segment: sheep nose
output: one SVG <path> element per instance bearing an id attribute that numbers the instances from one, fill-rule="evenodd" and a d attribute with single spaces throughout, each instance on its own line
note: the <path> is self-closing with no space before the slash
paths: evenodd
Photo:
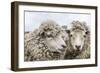
<path id="1" fill-rule="evenodd" d="M 61 46 L 64 48 L 66 48 L 66 46 L 64 45 Z"/>
<path id="2" fill-rule="evenodd" d="M 80 45 L 75 45 L 75 46 L 77 49 L 78 51 L 80 49 Z"/>

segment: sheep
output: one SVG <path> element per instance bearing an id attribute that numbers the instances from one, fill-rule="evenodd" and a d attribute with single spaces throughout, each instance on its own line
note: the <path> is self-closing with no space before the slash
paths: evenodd
<path id="1" fill-rule="evenodd" d="M 26 61 L 39 61 L 54 60 L 60 60 L 64 59 L 65 53 L 66 51 L 64 50 L 68 49 L 65 47 L 67 47 L 65 41 L 63 40 L 67 39 L 68 36 L 63 28 L 62 28 L 55 22 L 51 20 L 47 20 L 47 21 L 42 22 L 38 29 L 35 30 L 35 31 L 28 34 L 26 34 L 30 36 L 26 36 L 25 39 L 25 48 L 24 46 L 25 50 L 25 54 L 24 59 Z"/>
<path id="2" fill-rule="evenodd" d="M 85 59 L 90 58 L 90 32 L 88 28 L 89 27 L 87 27 L 85 22 L 75 21 L 73 21 L 72 24 L 71 28 L 69 29 L 71 30 L 66 30 L 66 31 L 69 35 L 69 42 L 67 44 L 69 45 L 70 51 L 67 51 L 65 57 L 65 59 Z"/>

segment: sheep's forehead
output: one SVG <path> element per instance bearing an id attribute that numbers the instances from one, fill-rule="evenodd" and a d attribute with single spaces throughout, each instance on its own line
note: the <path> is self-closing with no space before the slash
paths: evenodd
<path id="1" fill-rule="evenodd" d="M 58 34 L 60 31 L 61 30 L 57 27 L 49 26 L 51 27 L 47 26 L 45 27 L 43 28 L 45 29 L 43 29 L 45 33 L 49 33 L 48 32 L 50 33 L 51 32 L 55 34 Z M 52 35 L 53 35 L 53 34 L 52 33 Z"/>
<path id="2" fill-rule="evenodd" d="M 78 30 L 71 31 L 71 34 L 76 35 L 84 35 L 85 33 L 85 31 L 79 30 Z"/>

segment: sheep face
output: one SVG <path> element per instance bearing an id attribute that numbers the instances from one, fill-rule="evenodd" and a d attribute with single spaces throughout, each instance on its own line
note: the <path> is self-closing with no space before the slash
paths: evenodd
<path id="1" fill-rule="evenodd" d="M 64 35 L 66 35 L 64 31 L 60 31 L 62 32 L 52 29 L 48 28 L 49 29 L 44 29 L 44 31 L 41 35 L 43 38 L 47 46 L 51 48 L 48 49 L 53 52 L 63 53 L 64 52 L 66 47 L 66 43 L 65 43 L 64 39 L 67 38 L 68 34 L 67 36 Z"/>
<path id="2" fill-rule="evenodd" d="M 78 30 L 74 30 L 70 32 L 70 38 L 71 44 L 74 50 L 77 51 L 81 51 L 84 45 L 84 43 L 86 36 L 87 32 L 83 31 L 84 30 L 76 29 Z"/>

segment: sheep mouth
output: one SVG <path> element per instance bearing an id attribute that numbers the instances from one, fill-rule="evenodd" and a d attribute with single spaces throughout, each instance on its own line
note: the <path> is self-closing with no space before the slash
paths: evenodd
<path id="1" fill-rule="evenodd" d="M 55 54 L 61 54 L 58 52 L 52 52 Z"/>
<path id="2" fill-rule="evenodd" d="M 74 50 L 71 54 L 74 56 L 76 56 L 80 54 L 82 52 L 79 50 Z"/>
<path id="3" fill-rule="evenodd" d="M 54 57 L 56 57 L 56 58 L 60 56 L 60 53 L 58 52 L 53 52 Z"/>
<path id="4" fill-rule="evenodd" d="M 79 53 L 83 50 L 78 49 L 76 50 L 74 51 L 78 53 Z"/>
<path id="5" fill-rule="evenodd" d="M 66 50 L 63 49 L 59 49 L 59 53 L 62 53 Z"/>
<path id="6" fill-rule="evenodd" d="M 58 50 L 53 52 L 53 53 L 57 54 L 61 54 L 66 50 L 62 49 L 58 49 Z"/>

